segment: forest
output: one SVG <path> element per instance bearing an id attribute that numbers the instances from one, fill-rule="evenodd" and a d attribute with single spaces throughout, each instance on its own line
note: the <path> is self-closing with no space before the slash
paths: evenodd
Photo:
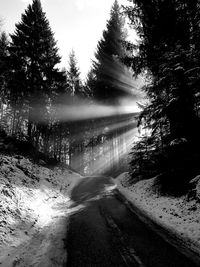
<path id="1" fill-rule="evenodd" d="M 143 105 L 143 110 L 139 116 L 138 124 L 144 126 L 149 132 L 132 149 L 131 169 L 132 179 L 140 177 L 152 177 L 158 175 L 163 190 L 175 193 L 182 193 L 188 189 L 188 182 L 199 173 L 199 147 L 200 141 L 199 136 L 200 130 L 199 109 L 200 99 L 199 82 L 200 66 L 199 68 L 200 5 L 199 1 L 194 0 L 190 1 L 178 0 L 148 1 L 148 5 L 144 0 L 134 0 L 134 5 L 126 8 L 126 13 L 130 20 L 132 25 L 140 37 L 140 42 L 135 46 L 130 43 L 126 45 L 130 51 L 134 54 L 134 57 L 126 57 L 125 62 L 134 69 L 135 74 L 144 73 L 148 80 L 147 84 L 142 88 L 146 91 L 148 101 Z"/>
<path id="2" fill-rule="evenodd" d="M 59 64 L 61 60 L 55 38 L 45 13 L 39 0 L 33 0 L 21 16 L 21 21 L 16 24 L 14 33 L 9 35 L 2 31 L 0 41 L 0 122 L 2 135 L 6 135 L 24 143 L 25 148 L 32 149 L 34 160 L 38 160 L 39 155 L 37 151 L 43 154 L 43 161 L 60 162 L 69 164 L 71 168 L 84 174 L 104 173 L 116 175 L 122 169 L 126 169 L 128 161 L 126 156 L 130 148 L 132 137 L 131 133 L 136 126 L 135 116 L 134 112 L 129 112 L 123 108 L 122 101 L 135 99 L 136 95 L 132 91 L 132 70 L 123 63 L 121 59 L 128 54 L 123 42 L 126 40 L 125 17 L 119 4 L 116 0 L 111 9 L 109 18 L 101 39 L 98 43 L 90 71 L 84 82 L 80 77 L 80 71 L 74 49 L 70 52 L 68 67 L 60 69 Z M 7 138 L 7 147 L 9 147 L 9 138 Z"/>
<path id="3" fill-rule="evenodd" d="M 110 17 L 101 38 L 98 43 L 90 71 L 84 81 L 80 78 L 80 72 L 76 56 L 73 50 L 69 56 L 69 66 L 61 70 L 58 66 L 61 60 L 56 42 L 48 20 L 42 8 L 40 0 L 33 0 L 22 15 L 20 22 L 16 24 L 15 32 L 9 35 L 2 31 L 0 38 L 0 114 L 1 136 L 6 135 L 21 141 L 27 142 L 38 151 L 54 161 L 67 163 L 74 169 L 84 174 L 95 174 L 99 173 L 115 176 L 119 173 L 127 170 L 128 164 L 132 182 L 139 179 L 150 178 L 159 174 L 161 183 L 164 189 L 179 192 L 186 189 L 190 179 L 199 172 L 199 136 L 200 126 L 199 115 L 200 93 L 200 65 L 199 39 L 200 31 L 200 4 L 198 0 L 167 0 L 157 1 L 131 0 L 128 6 L 121 6 L 115 0 L 110 12 Z M 131 28 L 137 34 L 138 38 L 137 42 L 127 40 L 126 20 Z M 134 112 L 126 109 L 124 102 L 133 103 L 138 103 L 141 112 Z M 143 77 L 144 81 L 140 89 L 136 88 L 137 80 Z M 136 141 L 137 127 L 143 132 Z"/>

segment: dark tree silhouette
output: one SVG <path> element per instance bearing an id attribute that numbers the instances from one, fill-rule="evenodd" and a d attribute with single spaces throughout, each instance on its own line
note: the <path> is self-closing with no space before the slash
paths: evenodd
<path id="1" fill-rule="evenodd" d="M 67 72 L 67 79 L 71 96 L 75 96 L 82 97 L 80 96 L 84 97 L 83 88 L 82 82 L 80 77 L 80 73 L 79 69 L 78 64 L 74 50 L 72 50 L 69 56 L 69 68 Z"/>
<path id="2" fill-rule="evenodd" d="M 199 147 L 199 136 L 200 132 L 199 119 L 197 115 L 196 98 L 199 70 L 199 53 L 197 48 L 199 31 L 197 27 L 200 12 L 198 1 L 173 1 L 169 0 L 159 1 L 152 0 L 147 2 L 134 0 L 133 5 L 127 8 L 126 11 L 130 19 L 133 26 L 140 37 L 140 41 L 137 47 L 137 55 L 126 63 L 132 65 L 136 73 L 144 72 L 148 74 L 149 82 L 145 88 L 149 101 L 141 114 L 139 123 L 143 123 L 152 130 L 151 135 L 149 138 L 150 142 L 142 140 L 141 146 L 138 146 L 143 153 L 144 160 L 146 160 L 145 149 L 146 143 L 149 149 L 154 167 L 159 162 L 158 158 L 162 159 L 159 168 L 157 167 L 157 172 L 167 172 L 168 179 L 176 181 L 180 177 L 184 182 L 184 178 L 188 179 L 198 170 L 196 157 Z"/>
<path id="3" fill-rule="evenodd" d="M 126 90 L 124 90 L 124 85 L 120 77 L 124 75 L 127 76 L 128 71 L 124 64 L 122 64 L 121 59 L 125 56 L 126 52 L 123 43 L 127 36 L 126 32 L 124 28 L 124 17 L 121 13 L 121 9 L 117 1 L 115 1 L 111 9 L 110 15 L 110 19 L 108 20 L 106 28 L 103 33 L 102 39 L 98 42 L 97 49 L 93 63 L 93 73 L 95 78 L 91 85 L 92 93 L 94 98 L 105 103 L 117 104 L 120 97 L 126 96 L 127 94 Z"/>
<path id="4" fill-rule="evenodd" d="M 20 23 L 16 24 L 16 28 L 15 33 L 11 35 L 11 43 L 9 48 L 10 56 L 10 63 L 12 68 L 9 87 L 11 95 L 15 95 L 14 99 L 10 102 L 14 106 L 16 101 L 26 103 L 28 107 L 28 136 L 30 141 L 32 141 L 34 137 L 35 127 L 37 128 L 37 121 L 38 117 L 44 117 L 47 112 L 46 106 L 53 93 L 55 93 L 59 83 L 64 81 L 65 78 L 62 72 L 55 66 L 60 62 L 60 58 L 58 54 L 58 50 L 56 46 L 56 42 L 45 14 L 42 9 L 41 4 L 39 0 L 33 0 L 32 4 L 30 4 L 22 15 Z"/>
<path id="5" fill-rule="evenodd" d="M 65 126 L 68 130 L 68 134 L 69 142 L 68 146 L 69 162 L 70 166 L 75 169 L 80 171 L 83 160 L 84 135 L 84 129 L 85 124 L 83 122 L 77 121 L 73 121 L 73 120 L 66 123 Z M 70 96 L 70 105 L 74 106 L 75 104 L 78 108 L 78 106 L 83 99 L 87 97 L 85 90 L 86 89 L 83 84 L 80 77 L 80 73 L 79 69 L 78 64 L 74 50 L 72 50 L 69 56 L 69 67 L 67 73 L 67 80 L 69 88 Z M 79 132 L 82 132 L 82 138 L 77 139 L 77 135 L 79 135 Z"/>
<path id="6" fill-rule="evenodd" d="M 108 19 L 106 28 L 103 32 L 103 35 L 101 39 L 98 43 L 94 61 L 93 62 L 92 67 L 87 77 L 86 84 L 87 90 L 92 97 L 92 101 L 96 101 L 108 105 L 118 106 L 123 97 L 133 97 L 133 89 L 128 81 L 133 81 L 132 73 L 122 61 L 127 52 L 124 43 L 127 37 L 127 33 L 125 29 L 125 19 L 120 6 L 116 0 L 111 9 L 109 21 Z M 95 120 L 91 120 L 90 130 L 93 134 L 88 143 L 87 147 L 90 152 L 89 162 L 90 168 L 95 170 L 94 166 L 96 166 L 98 161 L 102 164 L 100 158 L 104 158 L 110 167 L 106 169 L 106 174 L 115 175 L 125 162 L 120 161 L 120 148 L 123 153 L 126 148 L 124 135 L 129 129 L 127 128 L 110 130 L 109 126 L 117 122 L 118 117 L 114 118 L 102 118 Z M 100 173 L 103 168 L 98 170 Z M 127 119 L 127 125 L 128 123 L 128 117 Z"/>
<path id="7" fill-rule="evenodd" d="M 4 104 L 8 103 L 7 102 L 7 96 L 6 83 L 8 72 L 9 67 L 7 63 L 8 63 L 8 38 L 5 32 L 2 32 L 0 36 L 0 110 L 1 118 L 0 116 L 1 127 L 4 123 L 3 124 L 4 112 Z"/>

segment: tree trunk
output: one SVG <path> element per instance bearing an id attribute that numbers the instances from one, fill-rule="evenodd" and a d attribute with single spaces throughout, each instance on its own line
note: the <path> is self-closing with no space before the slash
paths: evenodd
<path id="1" fill-rule="evenodd" d="M 32 119 L 31 109 L 29 106 L 28 119 L 28 130 L 27 128 L 28 141 L 32 143 L 32 124 L 33 126 Z"/>

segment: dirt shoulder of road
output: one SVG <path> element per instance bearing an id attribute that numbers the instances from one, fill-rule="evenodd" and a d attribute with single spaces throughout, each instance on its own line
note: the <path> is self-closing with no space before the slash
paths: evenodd
<path id="1" fill-rule="evenodd" d="M 186 195 L 180 197 L 164 196 L 160 195 L 159 191 L 156 186 L 156 177 L 151 179 L 140 181 L 133 185 L 129 185 L 128 180 L 128 173 L 124 173 L 115 179 L 122 197 L 122 200 L 126 202 L 130 209 L 139 216 L 141 220 L 148 224 L 152 229 L 156 231 L 164 238 L 178 249 L 184 254 L 194 260 L 198 267 L 200 265 L 200 204 L 196 198 L 190 198 Z M 197 182 L 196 189 L 198 191 L 200 182 Z"/>

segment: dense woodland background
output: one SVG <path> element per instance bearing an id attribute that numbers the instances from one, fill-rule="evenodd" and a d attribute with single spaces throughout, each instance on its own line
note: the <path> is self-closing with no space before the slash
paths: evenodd
<path id="1" fill-rule="evenodd" d="M 180 193 L 187 188 L 188 181 L 199 173 L 200 166 L 199 162 L 200 128 L 199 115 L 200 93 L 200 0 L 163 0 L 159 1 L 153 0 L 136 0 L 130 1 L 130 6 L 121 8 L 115 0 L 107 24 L 102 37 L 98 43 L 91 69 L 85 81 L 81 80 L 77 59 L 73 50 L 69 57 L 69 66 L 65 69 L 59 69 L 58 65 L 61 59 L 48 21 L 39 0 L 33 0 L 32 4 L 28 6 L 20 21 L 16 26 L 15 32 L 9 36 L 5 32 L 1 32 L 0 43 L 0 120 L 2 136 L 6 134 L 29 144 L 52 160 L 68 163 L 71 167 L 85 174 L 104 173 L 111 175 L 115 175 L 127 168 L 127 154 L 132 146 L 130 166 L 131 181 L 159 175 L 163 189 Z M 145 77 L 145 84 L 142 89 L 146 97 L 139 105 L 142 111 L 138 116 L 138 126 L 145 130 L 145 134 L 141 135 L 139 141 L 130 144 L 130 135 L 136 133 L 132 130 L 136 128 L 135 114 L 113 114 L 109 116 L 98 116 L 81 120 L 76 117 L 74 107 L 91 106 L 103 104 L 108 106 L 117 107 L 123 98 L 130 99 L 137 101 L 138 97 L 136 91 L 132 90 L 132 82 L 140 76 Z M 128 42 L 124 20 L 128 18 L 131 27 L 137 32 L 138 41 Z M 66 120 L 63 114 L 67 105 L 73 112 L 66 114 Z"/>
<path id="2" fill-rule="evenodd" d="M 59 69 L 60 58 L 54 37 L 47 19 L 39 0 L 33 0 L 22 15 L 20 22 L 16 24 L 15 32 L 9 36 L 4 32 L 1 33 L 0 44 L 0 73 L 1 77 L 0 92 L 0 122 L 2 131 L 10 136 L 29 143 L 34 147 L 35 161 L 39 155 L 35 151 L 39 151 L 55 162 L 63 162 L 69 164 L 72 168 L 85 174 L 101 173 L 114 174 L 127 167 L 127 160 L 124 156 L 130 149 L 127 144 L 126 135 L 127 131 L 136 126 L 134 118 L 128 114 L 106 112 L 107 107 L 119 107 L 119 98 L 131 96 L 131 85 L 128 89 L 124 81 L 126 77 L 132 80 L 132 71 L 121 62 L 121 58 L 128 54 L 123 44 L 127 35 L 124 28 L 125 20 L 120 7 L 116 1 L 111 8 L 110 17 L 101 39 L 98 43 L 91 69 L 87 76 L 86 81 L 81 81 L 77 58 L 73 49 L 69 56 L 69 66 L 65 69 Z M 80 117 L 87 107 L 91 109 L 92 114 L 84 119 Z M 105 111 L 98 115 L 98 110 L 105 107 Z"/>

